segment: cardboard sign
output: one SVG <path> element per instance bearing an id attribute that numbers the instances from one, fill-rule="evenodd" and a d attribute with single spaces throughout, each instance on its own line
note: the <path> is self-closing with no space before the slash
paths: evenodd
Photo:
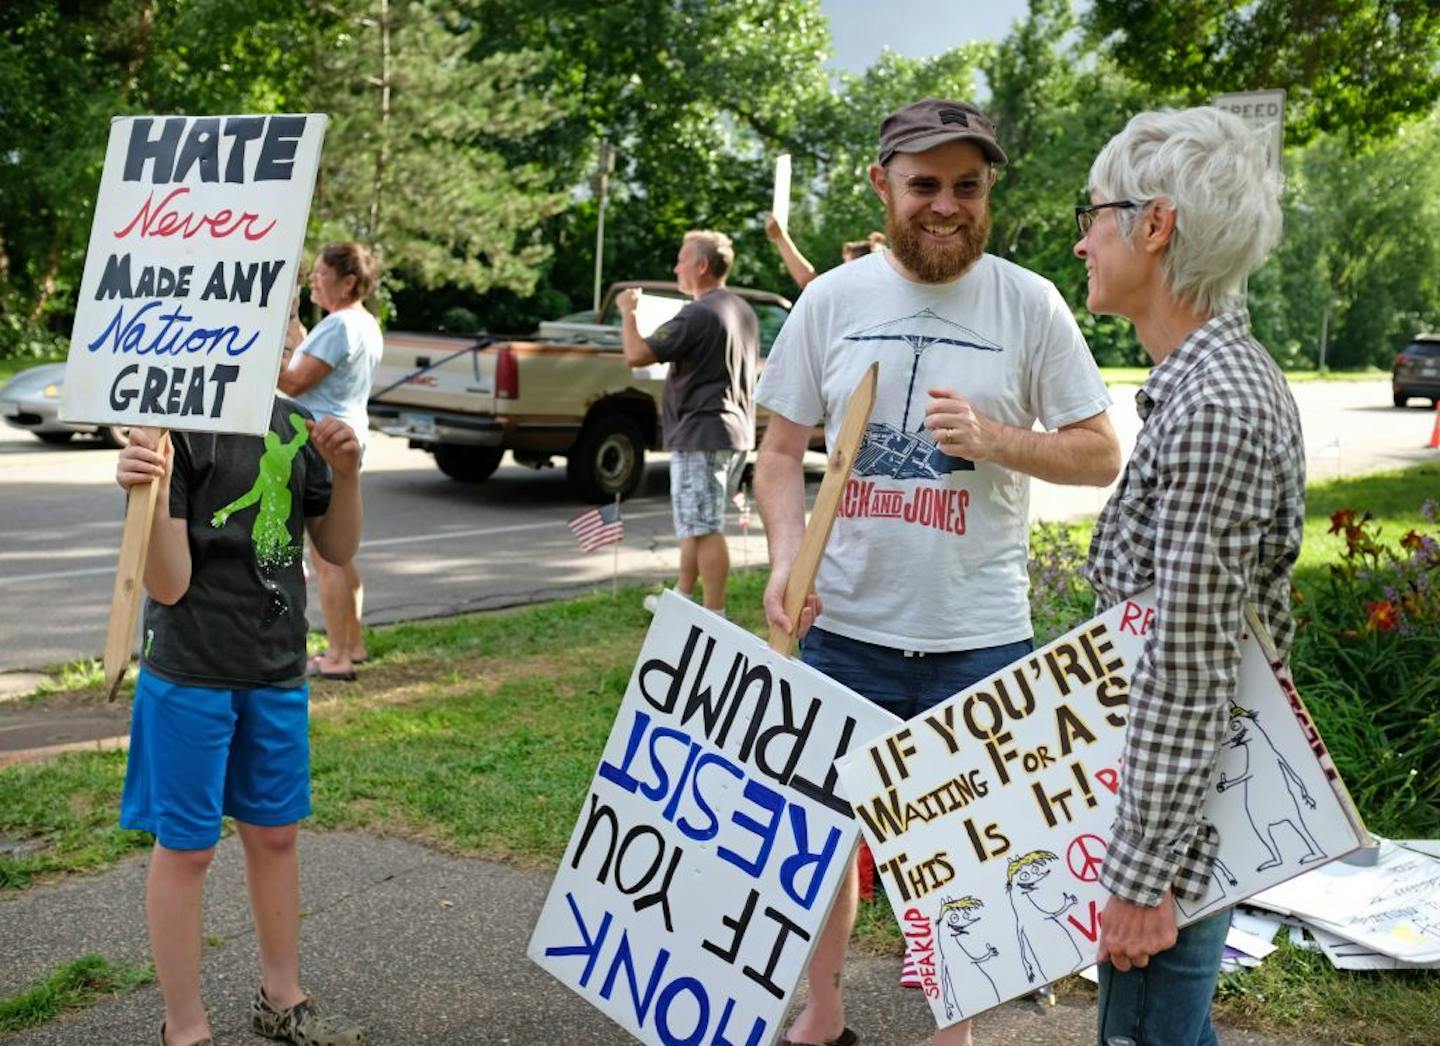
<path id="1" fill-rule="evenodd" d="M 1130 677 L 1156 617 L 1149 592 L 1115 608 L 839 761 L 845 793 L 852 798 L 888 897 L 908 939 L 921 941 L 922 984 L 938 1025 L 948 1026 L 1093 964 L 1107 892 L 1099 881 L 1120 787 Z M 1278 676 L 1255 636 L 1246 633 L 1237 696 L 1227 715 L 1226 737 L 1204 813 L 1219 832 L 1220 854 L 1207 895 L 1197 904 L 1177 900 L 1177 919 L 1182 925 L 1358 848 L 1367 838 L 1313 724 L 1288 679 Z"/>
<path id="2" fill-rule="evenodd" d="M 259 435 L 268 427 L 281 354 L 327 119 L 323 114 L 266 116 L 132 117 L 113 120 L 78 301 L 61 407 L 64 420 Z"/>
<path id="3" fill-rule="evenodd" d="M 767 1046 L 780 1035 L 782 1018 L 826 918 L 859 836 L 853 814 L 839 792 L 834 759 L 900 722 L 895 717 L 801 663 L 776 654 L 755 636 L 671 593 L 663 595 L 606 746 L 528 949 L 529 957 L 644 1043 L 683 1042 Z"/>
<path id="4" fill-rule="evenodd" d="M 778 156 L 775 163 L 771 213 L 782 229 L 787 229 L 791 186 L 791 155 L 787 153 Z"/>

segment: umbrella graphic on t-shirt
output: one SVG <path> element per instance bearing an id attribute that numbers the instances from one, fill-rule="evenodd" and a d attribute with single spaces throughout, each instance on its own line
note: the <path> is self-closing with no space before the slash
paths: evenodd
<path id="1" fill-rule="evenodd" d="M 940 316 L 928 307 L 915 314 L 886 322 L 845 336 L 846 341 L 897 343 L 910 347 L 912 354 L 910 377 L 900 426 L 882 422 L 870 422 L 857 458 L 855 470 L 860 475 L 884 474 L 899 478 L 938 478 L 953 471 L 974 470 L 973 462 L 944 454 L 918 420 L 912 431 L 909 422 L 920 358 L 926 350 L 935 345 L 966 348 L 989 352 L 1003 352 L 1003 347 L 964 326 Z"/>

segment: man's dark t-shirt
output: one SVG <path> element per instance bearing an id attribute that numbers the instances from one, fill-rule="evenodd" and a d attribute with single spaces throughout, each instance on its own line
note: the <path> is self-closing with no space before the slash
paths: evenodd
<path id="1" fill-rule="evenodd" d="M 753 309 L 742 299 L 723 288 L 717 288 L 683 307 L 671 320 L 662 325 L 645 341 L 658 361 L 670 364 L 663 400 L 664 445 L 670 450 L 752 449 L 754 445 L 755 419 L 754 391 L 757 368 L 759 325 Z"/>
<path id="2" fill-rule="evenodd" d="M 330 473 L 301 421 L 311 415 L 292 401 L 276 397 L 269 431 L 263 438 L 243 435 L 175 432 L 170 498 L 170 516 L 185 519 L 191 559 L 191 581 L 185 594 L 173 607 L 146 599 L 141 658 L 146 669 L 167 680 L 185 685 L 240 689 L 299 686 L 305 680 L 306 600 L 301 555 L 304 518 L 325 515 L 331 495 Z"/>

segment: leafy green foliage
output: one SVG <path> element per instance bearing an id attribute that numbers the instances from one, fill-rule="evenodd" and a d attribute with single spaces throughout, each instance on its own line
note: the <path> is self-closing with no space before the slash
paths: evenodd
<path id="1" fill-rule="evenodd" d="M 1427 113 L 1440 97 L 1440 12 L 1431 0 L 1094 0 L 1084 22 L 1091 41 L 1103 42 L 1104 53 L 1129 76 L 1162 92 L 1184 92 L 1192 104 L 1205 104 L 1215 93 L 1276 88 L 1287 90 L 1286 139 L 1302 143 L 1318 132 L 1345 132 L 1356 139 L 1381 138 L 1393 132 L 1404 118 Z"/>
<path id="2" fill-rule="evenodd" d="M 1440 807 L 1440 539 L 1434 500 L 1422 507 L 1429 527 L 1387 535 L 1371 515 L 1346 507 L 1332 513 L 1329 533 L 1343 536 L 1344 548 L 1322 583 L 1310 578 L 1292 656 L 1293 674 L 1358 805 L 1373 830 L 1390 837 L 1428 837 L 1434 831 L 1434 811 Z"/>

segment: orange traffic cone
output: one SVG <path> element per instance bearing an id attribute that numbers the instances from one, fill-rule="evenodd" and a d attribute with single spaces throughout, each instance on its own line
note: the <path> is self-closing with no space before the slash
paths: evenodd
<path id="1" fill-rule="evenodd" d="M 1440 401 L 1437 400 L 1435 421 L 1428 447 L 1432 449 L 1440 448 Z"/>

